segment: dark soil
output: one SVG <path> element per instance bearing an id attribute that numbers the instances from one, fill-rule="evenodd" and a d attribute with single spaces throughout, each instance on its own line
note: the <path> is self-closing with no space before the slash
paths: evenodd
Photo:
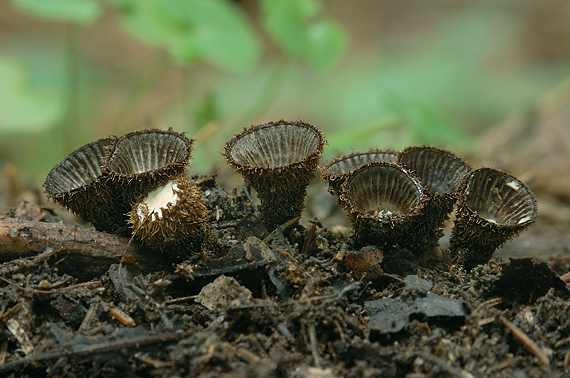
<path id="1" fill-rule="evenodd" d="M 60 253 L 56 261 L 36 256 L 4 262 L 0 267 L 0 322 L 3 326 L 0 338 L 0 375 L 8 377 L 69 376 L 332 377 L 427 376 L 538 376 L 561 377 L 570 375 L 570 295 L 566 283 L 559 277 L 570 271 L 570 257 L 551 253 L 539 259 L 494 257 L 491 261 L 466 273 L 451 263 L 444 249 L 418 259 L 409 251 L 387 253 L 373 246 L 353 249 L 349 227 L 325 227 L 317 218 L 305 224 L 269 233 L 260 221 L 256 206 L 240 188 L 228 191 L 216 184 L 214 177 L 200 177 L 199 181 L 221 249 L 181 262 L 166 261 L 167 267 L 148 272 L 130 258 L 121 263 L 101 266 L 102 275 L 93 275 L 87 267 L 65 263 L 65 253 Z M 33 213 L 34 206 L 28 204 L 10 215 L 40 221 L 58 221 L 50 212 Z"/>

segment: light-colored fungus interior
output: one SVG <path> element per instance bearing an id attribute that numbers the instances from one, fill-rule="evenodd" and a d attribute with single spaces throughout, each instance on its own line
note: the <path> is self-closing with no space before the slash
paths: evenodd
<path id="1" fill-rule="evenodd" d="M 499 172 L 483 170 L 472 175 L 468 183 L 465 200 L 466 204 L 481 217 L 492 223 L 503 225 L 517 225 L 526 223 L 532 220 L 536 214 L 536 205 L 531 195 L 524 185 L 508 176 Z"/>
<path id="2" fill-rule="evenodd" d="M 159 169 L 174 163 L 178 163 L 184 160 L 187 154 L 187 144 L 183 137 L 176 135 L 164 133 L 140 133 L 121 140 L 117 144 L 115 151 L 110 160 L 109 165 L 112 170 L 120 174 L 130 175 L 134 175 Z"/>
<path id="3" fill-rule="evenodd" d="M 321 142 L 318 133 L 312 129 L 295 125 L 281 124 L 254 130 L 241 136 L 239 140 L 234 144 L 230 153 L 233 160 L 237 163 L 243 166 L 257 168 L 273 168 L 285 166 L 305 160 L 318 150 Z"/>
<path id="4" fill-rule="evenodd" d="M 179 199 L 177 192 L 178 188 L 177 184 L 173 181 L 169 181 L 168 183 L 150 192 L 144 201 L 139 204 L 137 208 L 137 214 L 140 221 L 144 221 L 146 216 L 150 216 L 152 221 L 163 218 L 163 209 L 166 209 L 169 205 L 173 205 L 177 203 Z"/>
<path id="5" fill-rule="evenodd" d="M 356 173 L 350 180 L 348 184 L 348 188 L 349 198 L 360 212 L 374 215 L 381 218 L 388 216 L 408 214 L 418 206 L 423 196 L 419 184 L 407 174 L 398 168 L 391 166 L 378 165 L 367 168 Z"/>
<path id="6" fill-rule="evenodd" d="M 455 191 L 468 173 L 470 169 L 465 163 L 453 156 L 442 151 L 426 149 L 412 149 L 401 157 L 402 164 L 412 171 L 432 194 L 446 194 Z"/>
<path id="7" fill-rule="evenodd" d="M 94 143 L 79 150 L 69 156 L 55 167 L 50 173 L 48 177 L 47 188 L 52 195 L 56 195 L 68 192 L 88 185 L 97 180 L 102 173 L 101 167 L 104 163 L 103 158 L 105 154 L 105 147 L 108 143 L 103 142 L 99 143 Z"/>

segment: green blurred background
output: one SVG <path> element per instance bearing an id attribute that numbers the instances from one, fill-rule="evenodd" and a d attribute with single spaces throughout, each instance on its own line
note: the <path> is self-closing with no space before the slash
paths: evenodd
<path id="1" fill-rule="evenodd" d="M 191 172 L 206 173 L 218 170 L 223 144 L 244 127 L 277 119 L 302 120 L 320 126 L 329 142 L 323 162 L 331 156 L 374 147 L 400 149 L 409 145 L 430 144 L 447 148 L 477 161 L 501 156 L 496 149 L 512 143 L 514 135 L 532 135 L 530 122 L 541 116 L 568 108 L 570 63 L 570 1 L 484 1 L 420 0 L 414 1 L 330 0 L 144 0 L 13 0 L 0 2 L 0 165 L 4 174 L 24 182 L 40 183 L 52 166 L 81 145 L 110 134 L 118 135 L 151 126 L 186 131 L 188 136 L 197 140 Z M 492 133 L 495 128 L 508 134 L 503 140 Z"/>

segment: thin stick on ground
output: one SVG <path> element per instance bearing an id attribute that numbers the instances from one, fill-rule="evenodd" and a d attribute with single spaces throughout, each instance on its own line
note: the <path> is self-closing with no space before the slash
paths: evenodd
<path id="1" fill-rule="evenodd" d="M 541 347 L 540 347 L 528 336 L 519 328 L 511 322 L 506 319 L 502 316 L 499 316 L 499 319 L 502 323 L 518 340 L 522 342 L 525 347 L 535 355 L 544 366 L 550 366 L 550 361 L 548 356 Z"/>

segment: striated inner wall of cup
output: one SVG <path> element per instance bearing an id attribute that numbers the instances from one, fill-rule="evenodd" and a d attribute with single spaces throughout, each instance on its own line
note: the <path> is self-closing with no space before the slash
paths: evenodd
<path id="1" fill-rule="evenodd" d="M 234 162 L 242 166 L 253 168 L 274 168 L 283 167 L 303 161 L 315 154 L 321 148 L 322 142 L 318 132 L 310 128 L 292 124 L 275 124 L 268 127 L 252 128 L 251 132 L 243 134 L 235 143 L 232 147 L 230 155 Z"/>
<path id="2" fill-rule="evenodd" d="M 104 157 L 106 153 L 106 147 L 111 146 L 113 142 L 111 139 L 105 138 L 89 144 L 75 151 L 53 168 L 47 177 L 45 186 L 49 194 L 53 196 L 58 196 L 89 185 L 98 179 L 102 174 L 102 167 L 104 164 Z"/>
<path id="3" fill-rule="evenodd" d="M 345 175 L 368 163 L 378 161 L 384 161 L 392 163 L 396 162 L 398 156 L 397 152 L 388 150 L 374 150 L 366 152 L 350 154 L 335 160 L 323 167 L 323 174 L 328 175 Z"/>
<path id="4" fill-rule="evenodd" d="M 125 175 L 134 175 L 160 169 L 171 164 L 184 164 L 189 157 L 189 145 L 190 141 L 182 134 L 167 132 L 156 130 L 156 131 L 128 134 L 124 137 L 118 140 L 113 153 L 110 158 L 108 164 L 110 169 L 118 174 Z"/>
<path id="5" fill-rule="evenodd" d="M 491 169 L 482 169 L 476 171 L 470 176 L 466 186 L 464 203 L 481 217 L 492 223 L 503 225 L 524 225 L 531 222 L 536 215 L 537 210 L 535 201 L 531 192 L 524 184 L 507 174 Z"/>
<path id="6" fill-rule="evenodd" d="M 404 152 L 400 158 L 400 163 L 408 169 L 414 172 L 414 175 L 419 178 L 422 183 L 430 193 L 441 195 L 455 192 L 471 169 L 467 164 L 452 154 L 444 151 L 433 148 L 423 148 L 414 148 Z"/>
<path id="7" fill-rule="evenodd" d="M 351 177 L 346 186 L 349 199 L 360 213 L 373 215 L 378 217 L 387 216 L 396 216 L 405 215 L 413 211 L 419 206 L 423 196 L 421 189 L 420 184 L 402 169 L 394 165 L 371 165 L 357 172 Z"/>

